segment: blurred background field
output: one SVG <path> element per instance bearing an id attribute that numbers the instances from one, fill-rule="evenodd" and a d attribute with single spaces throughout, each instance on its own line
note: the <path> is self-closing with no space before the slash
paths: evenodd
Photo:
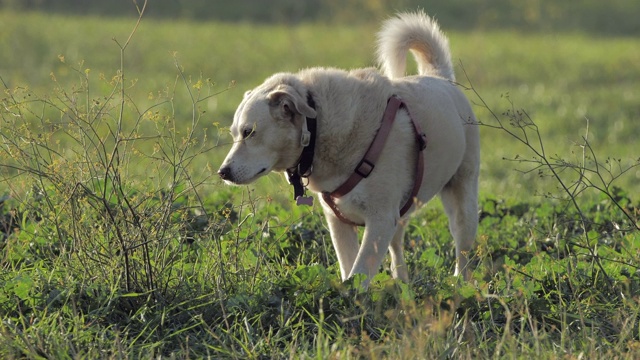
<path id="1" fill-rule="evenodd" d="M 456 1 L 443 5 L 425 6 L 427 11 L 438 18 L 451 43 L 458 81 L 465 86 L 472 85 L 495 112 L 499 113 L 513 106 L 524 109 L 539 126 L 549 152 L 579 157 L 581 151 L 575 146 L 589 129 L 588 139 L 598 154 L 632 162 L 640 156 L 635 142 L 640 130 L 640 44 L 637 17 L 640 7 L 636 1 L 583 2 L 579 9 L 547 1 L 523 4 L 515 1 L 485 2 L 481 1 L 465 2 Z M 243 93 L 274 73 L 316 66 L 351 68 L 374 66 L 374 41 L 378 24 L 396 9 L 417 7 L 410 1 L 386 3 L 374 1 L 331 2 L 273 2 L 267 9 L 249 1 L 227 2 L 157 2 L 153 1 L 128 50 L 125 61 L 126 81 L 130 81 L 129 98 L 141 110 L 157 104 L 160 97 L 171 93 L 174 103 L 172 110 L 177 119 L 190 117 L 191 109 L 184 86 L 175 86 L 179 67 L 195 85 L 200 79 L 209 94 L 223 92 L 199 104 L 199 109 L 206 112 L 200 121 L 201 131 L 208 131 L 208 139 L 219 139 L 219 146 L 195 161 L 198 167 L 216 168 L 227 150 L 230 139 L 224 132 Z M 47 1 L 6 1 L 1 2 L 0 75 L 7 88 L 26 87 L 37 94 L 46 95 L 53 87 L 52 75 L 60 86 L 70 86 L 78 81 L 76 70 L 87 70 L 96 95 L 110 90 L 108 80 L 115 76 L 120 64 L 120 55 L 115 39 L 123 43 L 131 30 L 136 11 L 133 3 L 114 4 L 101 2 Z M 502 159 L 527 155 L 519 145 L 498 131 L 483 128 L 482 192 L 510 196 L 531 195 L 547 186 L 533 174 L 523 175 L 513 169 L 527 169 Z M 636 194 L 640 171 L 635 171 L 621 178 L 617 184 Z M 258 188 L 284 186 L 278 174 L 258 182 Z M 489 122 L 489 113 L 476 106 L 480 121 Z M 469 92 L 470 101 L 478 102 L 473 93 Z"/>
<path id="2" fill-rule="evenodd" d="M 146 12 L 147 16 L 156 18 L 210 21 L 295 24 L 309 22 L 319 22 L 335 24 L 376 22 L 397 10 L 423 8 L 440 19 L 447 29 L 470 30 L 485 29 L 521 29 L 529 31 L 576 31 L 603 34 L 629 35 L 640 32 L 640 25 L 636 20 L 640 6 L 634 0 L 614 0 L 606 2 L 595 0 L 582 0 L 579 4 L 546 0 L 524 1 L 512 0 L 454 0 L 443 2 L 426 2 L 422 0 L 312 0 L 303 1 L 287 0 L 274 0 L 267 3 L 257 0 L 238 0 L 231 2 L 223 0 L 191 0 L 187 1 L 155 0 Z M 1 0 L 0 6 L 5 9 L 21 11 L 35 10 L 50 13 L 62 13 L 66 14 L 135 17 L 134 2 L 125 1 L 109 2 L 94 0 Z M 137 0 L 138 6 L 142 6 L 143 1 Z"/>

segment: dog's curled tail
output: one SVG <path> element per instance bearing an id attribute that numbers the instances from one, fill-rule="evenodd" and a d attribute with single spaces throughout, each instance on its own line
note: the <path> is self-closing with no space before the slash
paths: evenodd
<path id="1" fill-rule="evenodd" d="M 378 60 L 385 74 L 391 78 L 405 77 L 406 61 L 406 55 L 408 51 L 412 52 L 417 63 L 420 75 L 438 76 L 454 81 L 455 77 L 447 38 L 440 29 L 436 21 L 421 11 L 413 13 L 401 13 L 385 22 L 378 34 Z"/>

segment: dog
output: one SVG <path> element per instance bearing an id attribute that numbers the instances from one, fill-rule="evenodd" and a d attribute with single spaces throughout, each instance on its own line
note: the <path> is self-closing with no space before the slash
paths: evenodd
<path id="1" fill-rule="evenodd" d="M 364 287 L 379 270 L 388 249 L 391 256 L 392 277 L 408 282 L 409 276 L 403 254 L 403 236 L 409 213 L 439 193 L 456 247 L 455 275 L 468 279 L 468 253 L 473 249 L 478 223 L 478 184 L 480 155 L 479 132 L 476 119 L 469 102 L 456 84 L 448 41 L 436 22 L 422 11 L 411 13 L 401 13 L 386 21 L 378 34 L 378 59 L 382 70 L 367 68 L 348 71 L 332 68 L 312 68 L 293 73 L 277 73 L 252 90 L 246 92 L 236 111 L 230 130 L 234 143 L 217 174 L 228 184 L 247 184 L 272 171 L 286 171 L 299 202 L 309 201 L 304 196 L 307 189 L 319 195 L 337 257 L 343 282 L 356 274 L 365 274 Z M 391 113 L 391 123 L 374 162 L 367 160 L 368 152 L 383 126 L 385 113 Z M 411 51 L 418 65 L 418 75 L 405 76 L 406 56 Z M 338 193 L 353 176 L 357 180 L 346 193 Z M 356 225 L 364 225 L 364 235 L 360 245 Z"/>

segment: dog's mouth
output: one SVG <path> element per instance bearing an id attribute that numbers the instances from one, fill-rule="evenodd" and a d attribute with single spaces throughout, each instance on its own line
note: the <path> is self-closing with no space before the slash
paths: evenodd
<path id="1" fill-rule="evenodd" d="M 251 183 L 255 181 L 262 176 L 267 173 L 267 168 L 263 168 L 260 170 L 253 176 L 245 182 L 247 183 Z"/>
<path id="2" fill-rule="evenodd" d="M 268 172 L 268 168 L 262 168 L 257 172 L 253 176 L 246 178 L 241 175 L 234 174 L 231 169 L 227 167 L 222 167 L 218 172 L 218 173 L 224 182 L 229 185 L 242 185 L 249 184 L 253 182 L 263 175 Z"/>
<path id="3" fill-rule="evenodd" d="M 266 174 L 269 170 L 267 168 L 263 168 L 260 170 L 251 177 L 243 180 L 244 179 L 235 179 L 235 184 L 238 185 L 246 185 L 252 183 L 262 176 Z"/>

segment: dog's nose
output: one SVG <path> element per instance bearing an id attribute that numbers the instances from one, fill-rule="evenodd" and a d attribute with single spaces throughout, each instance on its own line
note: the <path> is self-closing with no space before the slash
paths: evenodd
<path id="1" fill-rule="evenodd" d="M 222 180 L 229 180 L 231 177 L 231 171 L 230 167 L 223 167 L 218 170 L 218 174 Z"/>

